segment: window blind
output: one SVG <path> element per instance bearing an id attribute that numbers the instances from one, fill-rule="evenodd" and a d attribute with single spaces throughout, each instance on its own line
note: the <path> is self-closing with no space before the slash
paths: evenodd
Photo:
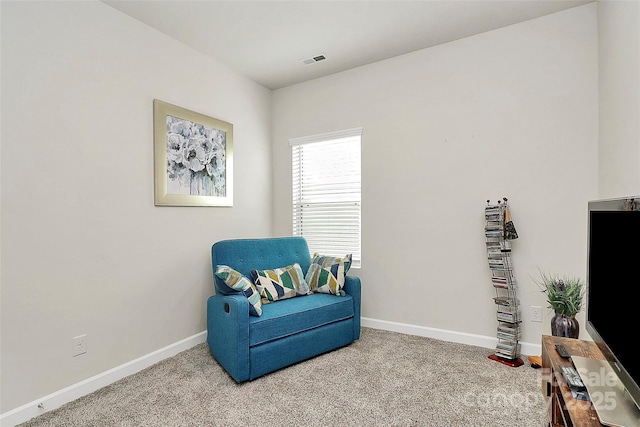
<path id="1" fill-rule="evenodd" d="M 307 240 L 311 254 L 315 252 L 331 256 L 342 256 L 352 253 L 354 267 L 361 266 L 361 136 L 362 130 L 359 128 L 313 136 L 291 139 L 292 157 L 293 235 L 302 236 Z"/>

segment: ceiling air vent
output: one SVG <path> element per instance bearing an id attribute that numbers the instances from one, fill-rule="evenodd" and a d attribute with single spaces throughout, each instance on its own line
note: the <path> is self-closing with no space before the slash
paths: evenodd
<path id="1" fill-rule="evenodd" d="M 319 55 L 311 58 L 303 59 L 300 61 L 305 65 L 310 65 L 321 61 L 326 59 L 327 58 L 323 55 Z"/>

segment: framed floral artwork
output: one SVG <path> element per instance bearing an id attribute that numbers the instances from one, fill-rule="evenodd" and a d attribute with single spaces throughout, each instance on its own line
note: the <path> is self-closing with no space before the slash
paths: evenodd
<path id="1" fill-rule="evenodd" d="M 232 206 L 233 199 L 232 182 L 233 125 L 229 123 L 155 99 L 154 104 L 155 206 Z"/>

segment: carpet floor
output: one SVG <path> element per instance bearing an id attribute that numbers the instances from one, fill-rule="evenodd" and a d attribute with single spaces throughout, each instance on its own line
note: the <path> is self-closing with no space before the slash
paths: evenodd
<path id="1" fill-rule="evenodd" d="M 206 344 L 201 344 L 90 394 L 20 425 L 24 427 L 57 426 L 120 426 L 390 426 L 546 426 L 546 407 L 540 386 L 541 372 L 528 364 L 515 368 L 488 359 L 491 349 L 362 327 L 361 339 L 348 346 L 242 384 L 236 384 L 212 357 Z"/>

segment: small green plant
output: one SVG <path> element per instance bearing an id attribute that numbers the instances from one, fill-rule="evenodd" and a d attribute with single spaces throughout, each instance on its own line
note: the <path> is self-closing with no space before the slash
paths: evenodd
<path id="1" fill-rule="evenodd" d="M 542 292 L 546 294 L 547 301 L 549 305 L 557 314 L 573 317 L 582 309 L 584 294 L 584 288 L 582 280 L 578 278 L 559 277 L 540 271 L 540 279 L 536 282 L 540 287 Z"/>

